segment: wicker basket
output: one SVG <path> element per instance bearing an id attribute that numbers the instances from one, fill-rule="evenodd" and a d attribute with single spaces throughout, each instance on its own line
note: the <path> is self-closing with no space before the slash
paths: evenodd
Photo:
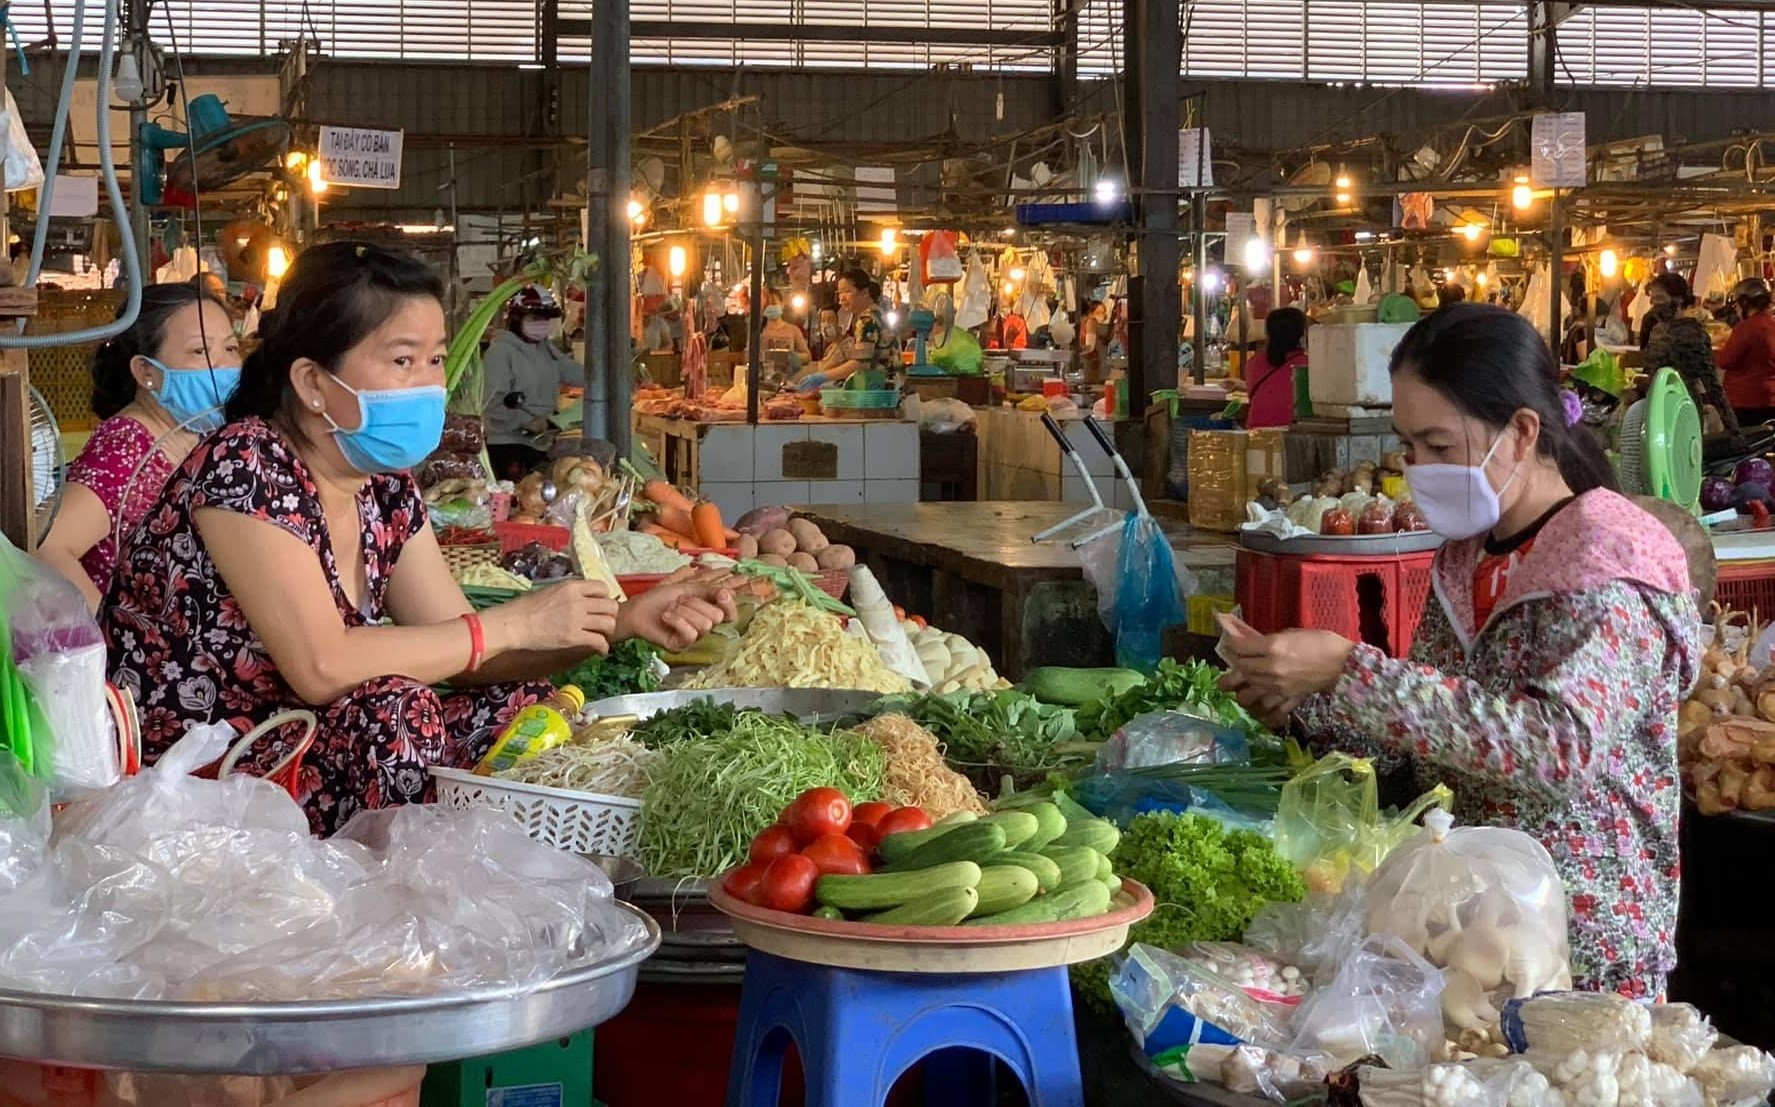
<path id="1" fill-rule="evenodd" d="M 469 569 L 481 564 L 497 564 L 500 557 L 500 545 L 496 542 L 485 543 L 441 545 L 446 563 L 453 576 L 460 576 Z"/>
<path id="2" fill-rule="evenodd" d="M 640 800 L 521 783 L 475 775 L 469 771 L 435 768 L 430 771 L 435 781 L 438 803 L 455 808 L 485 806 L 504 811 L 518 820 L 532 838 L 566 852 L 611 856 L 635 856 L 638 847 Z"/>
<path id="3" fill-rule="evenodd" d="M 63 432 L 91 430 L 100 422 L 91 409 L 92 379 L 91 365 L 94 343 L 31 349 L 28 354 L 29 381 L 42 393 Z M 84 329 L 113 321 L 125 294 L 119 291 L 41 290 L 37 314 L 28 322 L 26 334 L 45 335 Z"/>

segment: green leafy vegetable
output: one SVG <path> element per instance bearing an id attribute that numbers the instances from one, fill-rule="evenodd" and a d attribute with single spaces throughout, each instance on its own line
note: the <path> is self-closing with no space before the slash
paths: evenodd
<path id="1" fill-rule="evenodd" d="M 1128 938 L 1175 951 L 1193 941 L 1238 941 L 1259 909 L 1271 902 L 1295 902 L 1306 894 L 1301 877 L 1262 834 L 1246 830 L 1227 831 L 1219 821 L 1201 815 L 1158 812 L 1135 817 L 1111 856 L 1115 874 L 1138 880 L 1152 890 L 1157 906 L 1152 915 L 1132 927 Z M 1088 999 L 1107 1005 L 1112 1002 L 1106 985 L 1111 967 L 1107 958 L 1074 967 L 1074 979 Z"/>
<path id="2" fill-rule="evenodd" d="M 1106 740 L 1130 720 L 1140 715 L 1186 705 L 1207 709 L 1217 723 L 1243 731 L 1252 741 L 1255 754 L 1260 746 L 1267 749 L 1275 746 L 1274 738 L 1267 729 L 1238 704 L 1237 699 L 1217 686 L 1222 672 L 1206 662 L 1195 661 L 1180 663 L 1168 658 L 1161 660 L 1154 674 L 1143 684 L 1078 709 L 1079 730 L 1092 737 Z"/>
<path id="3" fill-rule="evenodd" d="M 661 684 L 655 664 L 660 650 L 640 638 L 631 638 L 616 644 L 608 655 L 591 657 L 553 678 L 555 685 L 574 684 L 582 690 L 588 703 L 616 696 L 657 691 Z"/>
<path id="4" fill-rule="evenodd" d="M 631 737 L 649 748 L 659 749 L 685 741 L 718 737 L 726 734 L 733 729 L 742 711 L 731 705 L 719 703 L 709 698 L 702 698 L 653 716 L 631 729 Z"/>
<path id="5" fill-rule="evenodd" d="M 725 735 L 688 739 L 665 748 L 665 763 L 653 772 L 643 798 L 639 843 L 639 855 L 649 874 L 658 877 L 711 877 L 743 861 L 752 838 L 778 818 L 782 810 L 806 789 L 823 786 L 837 787 L 855 802 L 879 798 L 884 788 L 885 754 L 876 742 L 848 730 L 818 731 L 778 716 L 743 710 Z"/>
<path id="6" fill-rule="evenodd" d="M 943 741 L 947 760 L 987 792 L 999 791 L 998 773 L 1039 777 L 1068 763 L 1088 759 L 1087 751 L 1064 748 L 1080 740 L 1072 708 L 1046 704 L 1013 689 L 990 692 L 965 692 L 885 697 L 871 709 L 876 713 L 896 712 L 907 715 Z"/>

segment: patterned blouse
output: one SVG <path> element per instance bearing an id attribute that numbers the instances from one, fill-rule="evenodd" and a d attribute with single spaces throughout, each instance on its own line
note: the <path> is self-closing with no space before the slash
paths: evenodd
<path id="1" fill-rule="evenodd" d="M 163 451 L 155 449 L 155 436 L 144 424 L 129 416 L 117 415 L 102 422 L 68 468 L 67 479 L 92 491 L 104 505 L 110 524 L 109 532 L 81 557 L 81 564 L 101 594 L 108 590 L 116 564 L 117 550 L 114 534 L 127 540 L 158 497 L 176 467 Z"/>

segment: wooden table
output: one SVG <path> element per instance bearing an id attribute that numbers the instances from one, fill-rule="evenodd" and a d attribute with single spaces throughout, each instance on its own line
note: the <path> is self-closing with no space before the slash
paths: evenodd
<path id="1" fill-rule="evenodd" d="M 1078 553 L 1063 540 L 1036 545 L 1029 537 L 1079 510 L 1079 505 L 1045 502 L 993 501 L 973 503 L 876 504 L 859 507 L 809 507 L 800 512 L 817 524 L 831 541 L 852 546 L 898 604 L 986 649 L 1002 675 L 1013 681 L 1041 664 L 1091 666 L 1113 663 L 1113 642 L 1097 614 L 1095 589 L 1085 580 Z M 1181 562 L 1197 575 L 1201 592 L 1231 594 L 1234 548 L 1228 537 L 1161 521 Z"/>

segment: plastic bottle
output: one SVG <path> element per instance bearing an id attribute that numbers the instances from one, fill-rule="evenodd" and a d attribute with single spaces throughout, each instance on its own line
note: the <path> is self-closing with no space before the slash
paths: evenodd
<path id="1" fill-rule="evenodd" d="M 571 718 L 577 716 L 586 703 L 584 693 L 577 686 L 565 685 L 549 700 L 525 708 L 515 716 L 474 769 L 475 775 L 488 776 L 505 770 L 543 751 L 568 742 L 572 736 Z"/>

